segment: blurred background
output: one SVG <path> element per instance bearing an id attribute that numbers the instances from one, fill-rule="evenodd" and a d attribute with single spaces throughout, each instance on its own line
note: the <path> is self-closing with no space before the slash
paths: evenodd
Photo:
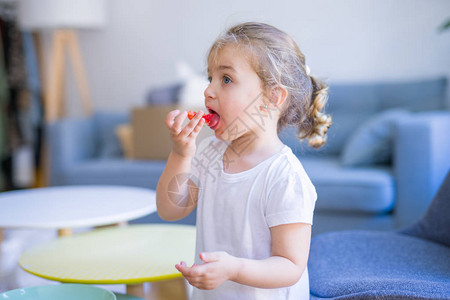
<path id="1" fill-rule="evenodd" d="M 191 81 L 190 92 L 196 94 L 198 106 L 202 105 L 202 91 L 206 84 L 206 54 L 211 44 L 220 32 L 239 22 L 256 21 L 269 23 L 292 35 L 305 55 L 313 74 L 331 84 L 342 83 L 395 82 L 427 78 L 448 77 L 450 73 L 450 30 L 443 29 L 450 17 L 450 2 L 445 0 L 416 0 L 380 1 L 362 0 L 279 1 L 276 5 L 271 1 L 228 1 L 223 3 L 207 1 L 151 1 L 141 0 L 127 1 L 119 0 L 81 1 L 78 8 L 72 4 L 55 6 L 51 1 L 24 1 L 21 10 L 17 0 L 0 0 L 5 62 L 5 87 L 9 84 L 9 100 L 5 98 L 3 105 L 9 105 L 9 112 L 18 111 L 17 116 L 9 116 L 9 140 L 3 139 L 3 176 L 10 176 L 7 189 L 32 186 L 36 179 L 29 166 L 31 159 L 38 160 L 44 113 L 44 101 L 46 89 L 51 98 L 49 103 L 60 102 L 61 109 L 48 104 L 46 109 L 54 112 L 54 118 L 81 116 L 96 111 L 130 112 L 133 108 L 147 104 L 149 93 L 156 89 Z M 56 30 L 69 29 L 77 35 L 77 47 L 68 46 L 65 55 L 55 50 Z M 18 147 L 34 139 L 34 151 Z M 29 91 L 36 96 L 34 100 L 22 95 Z M 32 36 L 21 39 L 19 33 L 23 31 Z M 1 118 L 5 119 L 7 114 L 5 107 Z M 72 16 L 74 20 L 67 20 L 64 14 Z M 10 151 L 4 149 L 6 143 L 10 144 Z"/>
<path id="2" fill-rule="evenodd" d="M 163 118 L 172 107 L 199 109 L 203 106 L 203 91 L 207 85 L 206 58 L 209 48 L 220 32 L 240 22 L 253 21 L 269 23 L 291 35 L 304 53 L 312 75 L 330 83 L 330 98 L 327 108 L 334 121 L 326 148 L 314 153 L 300 145 L 293 132 L 287 131 L 283 140 L 301 160 L 318 192 L 312 235 L 342 229 L 390 230 L 410 225 L 422 216 L 450 166 L 448 152 L 450 148 L 449 126 L 450 28 L 450 0 L 358 0 L 274 1 L 262 0 L 194 1 L 172 0 L 0 0 L 0 192 L 21 189 L 60 185 L 128 185 L 155 189 L 171 146 Z M 1 290 L 30 285 L 15 263 L 21 252 L 42 238 L 37 234 L 20 232 L 7 235 L 0 251 L 4 254 L 0 275 Z M 162 222 L 155 213 L 139 222 Z M 195 214 L 191 214 L 183 223 L 195 225 Z M 205 128 L 202 138 L 213 133 Z"/>
<path id="3" fill-rule="evenodd" d="M 132 1 L 110 0 L 107 7 L 107 22 L 103 29 L 79 32 L 80 43 L 86 65 L 87 75 L 91 86 L 93 103 L 96 108 L 128 109 L 134 105 L 143 104 L 145 96 L 151 87 L 168 84 L 178 79 L 176 63 L 182 60 L 205 77 L 207 51 L 219 33 L 234 24 L 245 21 L 256 21 L 269 23 L 292 35 L 305 55 L 313 74 L 332 82 L 358 82 L 412 79 L 450 74 L 450 31 L 442 32 L 438 30 L 448 19 L 450 14 L 450 2 L 445 0 L 408 0 L 388 1 L 355 0 L 283 1 L 241 1 L 233 0 L 224 2 L 206 1 L 156 1 L 136 0 Z M 67 85 L 68 103 L 78 103 L 72 87 Z M 50 46 L 50 39 L 47 34 L 43 40 L 46 47 Z M 76 106 L 69 112 L 77 113 Z"/>

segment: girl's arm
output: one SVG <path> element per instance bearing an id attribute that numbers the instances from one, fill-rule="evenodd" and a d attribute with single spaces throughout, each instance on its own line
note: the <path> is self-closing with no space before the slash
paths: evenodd
<path id="1" fill-rule="evenodd" d="M 260 288 L 279 288 L 293 285 L 300 279 L 306 267 L 309 254 L 309 250 L 311 234 L 311 224 L 295 223 L 293 224 L 280 225 L 271 228 L 272 244 L 272 256 L 263 260 L 256 260 L 237 258 L 224 252 L 201 253 L 200 258 L 206 263 L 189 268 L 183 263 L 176 265 L 177 268 L 191 284 L 200 289 L 213 289 L 219 286 L 228 279 L 238 283 Z"/>
<path id="2" fill-rule="evenodd" d="M 173 221 L 181 219 L 190 214 L 195 207 L 197 202 L 198 190 L 195 184 L 189 178 L 191 167 L 191 162 L 196 150 L 195 140 L 202 127 L 205 122 L 202 116 L 204 112 L 200 112 L 182 129 L 182 123 L 185 119 L 187 115 L 186 111 L 181 112 L 178 110 L 173 110 L 167 116 L 165 122 L 170 131 L 173 143 L 173 147 L 168 159 L 164 170 L 158 182 L 156 193 L 156 201 L 158 214 L 163 219 L 169 221 Z"/>
<path id="3" fill-rule="evenodd" d="M 239 271 L 235 279 L 232 280 L 242 284 L 263 288 L 276 288 L 290 286 L 296 283 L 301 277 L 306 267 L 309 254 L 310 241 L 311 235 L 311 225 L 302 223 L 296 223 L 277 226 L 271 228 L 272 244 L 272 256 L 264 260 L 259 260 L 240 259 Z"/>

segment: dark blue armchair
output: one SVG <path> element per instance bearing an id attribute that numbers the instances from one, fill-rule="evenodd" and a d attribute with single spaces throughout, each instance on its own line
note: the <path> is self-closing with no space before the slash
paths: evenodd
<path id="1" fill-rule="evenodd" d="M 308 266 L 310 279 L 311 299 L 450 299 L 450 171 L 423 218 L 413 225 L 402 230 L 388 232 L 368 231 L 347 231 L 327 233 L 317 236 L 312 241 Z"/>

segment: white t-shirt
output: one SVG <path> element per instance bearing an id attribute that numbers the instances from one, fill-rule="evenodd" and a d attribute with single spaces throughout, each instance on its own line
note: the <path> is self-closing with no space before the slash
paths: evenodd
<path id="1" fill-rule="evenodd" d="M 305 223 L 312 224 L 314 207 L 317 196 L 314 187 L 300 162 L 292 152 L 290 148 L 286 146 L 279 152 L 250 169 L 239 173 L 232 174 L 223 172 L 223 155 L 229 143 L 211 137 L 201 142 L 192 163 L 191 172 L 199 190 L 197 209 L 197 234 L 195 263 L 199 264 L 203 263 L 199 258 L 199 253 L 206 252 L 225 251 L 231 255 L 238 257 L 258 260 L 265 259 L 271 256 L 271 238 L 270 227 L 291 223 Z M 309 282 L 307 268 L 299 281 L 291 287 L 274 289 L 262 289 L 239 284 L 231 281 L 227 281 L 214 290 L 200 290 L 194 287 L 192 300 L 209 299 L 259 299 L 309 299 Z"/>

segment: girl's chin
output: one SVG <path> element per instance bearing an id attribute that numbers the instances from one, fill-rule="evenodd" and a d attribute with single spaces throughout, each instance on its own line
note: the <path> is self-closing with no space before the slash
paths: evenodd
<path id="1" fill-rule="evenodd" d="M 222 131 L 216 131 L 215 133 L 215 137 L 219 140 L 223 141 L 224 142 L 233 142 L 234 139 L 230 136 L 226 134 Z"/>
<path id="2" fill-rule="evenodd" d="M 223 124 L 222 125 L 220 121 L 214 126 L 209 128 L 214 131 L 215 136 L 219 139 L 222 139 L 223 141 L 224 130 L 220 128 Z"/>
<path id="3" fill-rule="evenodd" d="M 225 141 L 232 141 L 230 140 L 230 136 L 229 134 L 225 134 L 224 130 L 219 128 L 216 128 L 214 131 L 215 137 L 220 140 Z"/>
<path id="4" fill-rule="evenodd" d="M 218 129 L 214 130 L 214 133 L 217 139 L 221 140 L 226 141 L 224 133 L 222 130 L 216 130 Z"/>

